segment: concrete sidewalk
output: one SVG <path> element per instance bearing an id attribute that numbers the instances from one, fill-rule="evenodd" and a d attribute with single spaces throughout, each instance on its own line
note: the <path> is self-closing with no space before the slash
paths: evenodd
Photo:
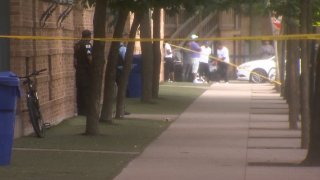
<path id="1" fill-rule="evenodd" d="M 300 141 L 300 132 L 288 130 L 287 115 L 288 110 L 285 102 L 272 90 L 272 86 L 268 84 L 252 85 L 253 84 L 215 84 L 200 97 L 157 139 L 138 157 L 130 163 L 115 179 L 120 180 L 140 180 L 144 179 L 157 180 L 193 180 L 197 179 L 206 180 L 268 180 L 318 180 L 320 176 L 320 168 L 298 167 L 290 165 L 299 162 L 304 158 L 306 151 L 299 149 Z"/>

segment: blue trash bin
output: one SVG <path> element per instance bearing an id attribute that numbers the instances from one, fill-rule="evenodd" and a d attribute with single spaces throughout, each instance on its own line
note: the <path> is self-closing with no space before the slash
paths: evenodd
<path id="1" fill-rule="evenodd" d="M 10 72 L 0 72 L 0 165 L 2 166 L 10 164 L 12 147 L 14 135 L 15 116 L 16 112 L 16 105 L 17 97 L 20 97 L 19 84 L 19 79 L 14 73 Z"/>
<path id="2" fill-rule="evenodd" d="M 131 73 L 141 73 L 142 69 L 142 61 L 141 63 L 142 59 L 141 54 L 137 54 L 139 55 L 134 55 L 132 60 L 132 64 Z"/>
<path id="3" fill-rule="evenodd" d="M 133 58 L 131 71 L 129 75 L 127 90 L 127 97 L 130 98 L 136 98 L 141 97 L 142 93 L 142 84 L 141 73 L 142 69 L 141 54 L 137 55 L 134 55 Z"/>
<path id="4" fill-rule="evenodd" d="M 127 93 L 127 97 L 130 98 L 136 98 L 141 97 L 142 93 L 142 87 L 141 74 L 139 73 L 130 73 L 128 82 Z"/>

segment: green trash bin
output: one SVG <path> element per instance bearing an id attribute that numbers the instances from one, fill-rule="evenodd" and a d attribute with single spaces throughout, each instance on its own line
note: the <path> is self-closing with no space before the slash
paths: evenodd
<path id="1" fill-rule="evenodd" d="M 15 118 L 16 110 L 16 102 L 18 97 L 20 97 L 19 84 L 19 79 L 14 73 L 10 72 L 0 72 L 0 166 L 10 165 L 11 157 L 12 147 L 14 135 Z"/>

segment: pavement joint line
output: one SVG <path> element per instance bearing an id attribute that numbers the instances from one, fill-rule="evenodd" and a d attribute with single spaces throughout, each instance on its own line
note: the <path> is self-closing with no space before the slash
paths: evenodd
<path id="1" fill-rule="evenodd" d="M 284 100 L 276 99 L 252 99 L 252 104 L 256 103 L 258 104 L 262 104 L 262 103 L 267 105 L 270 104 L 288 104 L 282 101 Z"/>
<path id="2" fill-rule="evenodd" d="M 270 149 L 287 149 L 285 150 L 293 149 L 298 150 L 302 148 L 298 147 L 290 147 L 288 146 L 284 147 L 286 146 L 282 147 L 274 147 L 260 146 L 248 146 L 247 148 L 248 150 L 253 149 L 265 149 L 263 150 Z"/>
<path id="3" fill-rule="evenodd" d="M 278 109 L 282 110 L 286 109 L 285 110 L 289 109 L 286 107 L 276 107 L 278 108 L 270 107 L 253 107 L 250 109 L 255 110 L 280 110 Z"/>
<path id="4" fill-rule="evenodd" d="M 299 163 L 295 162 L 248 162 L 248 166 L 259 166 L 274 167 L 301 167 L 301 165 Z"/>
<path id="5" fill-rule="evenodd" d="M 18 151 L 30 151 L 47 152 L 68 152 L 73 153 L 71 152 L 80 153 L 90 153 L 107 154 L 118 154 L 133 155 L 137 155 L 141 153 L 139 152 L 127 152 L 111 151 L 107 151 L 89 150 L 74 150 L 56 149 L 50 149 L 32 148 L 13 148 L 13 150 Z"/>
<path id="6" fill-rule="evenodd" d="M 299 136 L 285 137 L 281 136 L 283 137 L 278 136 L 274 137 L 272 136 L 268 137 L 264 136 L 250 136 L 247 138 L 252 139 L 298 139 L 302 138 Z"/>
<path id="7" fill-rule="evenodd" d="M 249 127 L 249 130 L 265 130 L 280 131 L 292 131 L 292 132 L 296 131 L 300 131 L 300 129 L 291 130 L 288 128 L 277 128 L 269 127 L 271 128 L 265 127 L 260 127 L 262 128 L 258 127 Z"/>
<path id="8" fill-rule="evenodd" d="M 269 94 L 276 94 L 276 91 L 254 91 L 251 93 L 255 94 L 259 94 L 263 95 L 268 93 Z"/>
<path id="9" fill-rule="evenodd" d="M 276 95 L 269 96 L 265 95 L 261 95 L 255 94 L 250 96 L 253 98 L 251 99 L 256 100 L 256 99 L 265 100 L 283 100 L 281 101 L 285 100 L 283 98 Z"/>
<path id="10" fill-rule="evenodd" d="M 267 116 L 267 114 L 274 115 L 286 115 L 289 113 L 281 112 L 282 113 L 278 112 L 275 113 L 271 112 L 267 113 L 263 112 L 259 113 L 260 112 L 251 112 L 251 114 L 256 115 L 262 115 L 266 114 Z"/>
<path id="11" fill-rule="evenodd" d="M 280 123 L 278 124 L 282 123 L 286 123 L 289 121 L 285 120 L 265 120 L 256 119 L 252 120 L 249 122 L 254 124 L 257 123 L 271 123 L 269 124 L 274 123 Z"/>
<path id="12" fill-rule="evenodd" d="M 279 103 L 273 102 L 267 102 L 263 104 L 268 105 L 288 105 L 286 103 L 280 102 Z M 252 102 L 252 105 L 259 105 L 263 103 L 260 102 Z"/>

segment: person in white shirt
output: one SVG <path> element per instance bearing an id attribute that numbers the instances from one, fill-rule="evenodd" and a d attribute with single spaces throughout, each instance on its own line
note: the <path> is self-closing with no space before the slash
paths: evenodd
<path id="1" fill-rule="evenodd" d="M 165 69 L 164 67 L 165 71 L 165 80 L 167 80 L 169 82 L 173 82 L 174 80 L 174 68 L 173 55 L 171 47 L 169 43 L 165 42 L 164 47 L 164 53 Z"/>
<path id="2" fill-rule="evenodd" d="M 189 47 L 190 51 L 191 49 L 190 57 L 192 61 L 192 69 L 193 79 L 194 81 L 197 77 L 198 79 L 198 75 L 200 56 L 201 48 L 199 44 L 196 41 L 196 39 L 199 37 L 195 34 L 193 34 L 192 33 L 191 38 L 193 40 L 188 43 Z"/>
<path id="3" fill-rule="evenodd" d="M 201 47 L 200 57 L 199 72 L 200 77 L 205 81 L 209 82 L 209 57 L 212 52 L 212 50 L 209 46 L 209 42 L 204 42 L 202 46 Z"/>
<path id="4" fill-rule="evenodd" d="M 217 55 L 220 60 L 222 60 L 218 63 L 218 67 L 220 74 L 220 80 L 223 79 L 227 84 L 229 80 L 228 77 L 228 69 L 230 60 L 229 56 L 229 52 L 228 48 L 224 46 L 221 42 L 218 42 L 217 45 Z"/>

